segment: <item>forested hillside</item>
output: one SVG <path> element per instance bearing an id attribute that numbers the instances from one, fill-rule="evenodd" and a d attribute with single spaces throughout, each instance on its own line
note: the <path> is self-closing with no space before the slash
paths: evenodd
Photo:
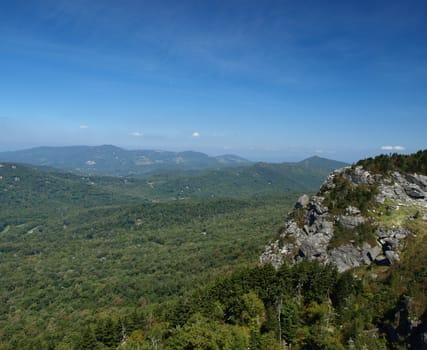
<path id="1" fill-rule="evenodd" d="M 257 196 L 273 195 L 279 193 L 306 192 L 310 193 L 316 191 L 330 172 L 347 164 L 318 157 L 313 157 L 297 163 L 257 163 L 250 166 L 220 169 L 201 172 L 164 172 L 140 178 L 128 178 L 111 182 L 111 178 L 97 178 L 96 182 L 112 191 L 116 191 L 119 186 L 121 194 L 139 195 L 143 197 L 155 200 L 169 200 L 199 198 L 197 199 L 216 198 L 249 198 Z"/>
<path id="2" fill-rule="evenodd" d="M 87 326 L 111 316 L 114 321 L 120 315 L 151 310 L 160 302 L 171 301 L 184 294 L 195 285 L 201 285 L 219 275 L 242 265 L 253 265 L 271 231 L 278 230 L 281 220 L 299 194 L 294 191 L 285 191 L 274 195 L 235 199 L 228 198 L 173 200 L 169 201 L 165 198 L 156 204 L 143 188 L 145 180 L 78 176 L 25 165 L 2 163 L 0 170 L 0 256 L 1 271 L 0 296 L 0 348 L 15 349 L 60 347 L 62 343 L 77 347 L 80 332 Z M 133 190 L 122 191 L 129 185 Z"/>
<path id="3" fill-rule="evenodd" d="M 248 193 L 236 198 L 209 197 L 168 200 L 165 194 L 145 197 L 144 179 L 89 178 L 34 169 L 3 163 L 2 194 L 10 205 L 2 204 L 3 225 L 0 235 L 0 262 L 1 266 L 0 349 L 337 349 L 423 349 L 427 332 L 426 288 L 427 230 L 424 177 L 403 172 L 414 159 L 423 159 L 424 151 L 408 156 L 389 155 L 367 160 L 332 173 L 315 197 L 301 196 L 293 212 L 288 212 L 301 193 L 289 191 L 253 196 Z M 260 265 L 256 262 L 271 237 L 280 239 L 277 247 L 284 258 Z M 330 235 L 322 227 L 333 232 L 325 243 L 325 251 L 313 249 L 316 240 L 301 243 L 299 233 L 304 231 L 306 236 Z M 30 202 L 37 187 L 46 184 L 46 178 L 56 185 L 40 190 L 41 201 Z M 349 260 L 323 259 L 336 250 Z M 423 175 L 424 162 L 418 161 L 410 170 Z M 42 216 L 30 217 L 32 204 Z M 367 243 L 371 244 L 367 260 L 363 258 Z M 14 171 L 21 171 L 21 180 L 16 180 Z M 383 236 L 388 230 L 401 236 Z M 291 222 L 296 222 L 295 231 L 289 230 Z M 26 209 L 23 198 L 30 200 Z M 18 187 L 27 180 L 28 186 Z"/>

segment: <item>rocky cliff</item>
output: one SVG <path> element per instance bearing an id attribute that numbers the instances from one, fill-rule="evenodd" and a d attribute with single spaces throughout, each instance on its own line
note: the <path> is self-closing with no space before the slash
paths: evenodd
<path id="1" fill-rule="evenodd" d="M 302 259 L 317 260 L 324 263 L 333 263 L 341 272 L 358 266 L 371 264 L 390 265 L 398 262 L 400 253 L 408 237 L 417 234 L 407 229 L 407 221 L 418 219 L 427 220 L 427 176 L 400 172 L 397 171 L 379 174 L 368 171 L 361 166 L 351 166 L 334 171 L 327 179 L 316 196 L 302 195 L 295 205 L 295 209 L 289 214 L 282 230 L 272 243 L 267 245 L 260 259 L 261 263 L 271 263 L 278 268 L 284 261 L 295 263 Z"/>

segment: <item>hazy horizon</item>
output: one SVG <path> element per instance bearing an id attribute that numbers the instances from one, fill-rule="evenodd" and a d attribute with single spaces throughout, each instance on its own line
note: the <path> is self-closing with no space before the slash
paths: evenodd
<path id="1" fill-rule="evenodd" d="M 201 150 L 182 148 L 170 148 L 166 149 L 153 147 L 140 148 L 131 146 L 123 146 L 111 144 L 88 145 L 80 144 L 74 145 L 39 145 L 13 149 L 0 149 L 0 152 L 10 152 L 26 150 L 30 150 L 34 148 L 45 147 L 83 147 L 87 146 L 89 147 L 112 146 L 131 151 L 155 151 L 178 152 L 187 152 L 185 151 L 200 152 L 213 157 L 227 155 L 232 155 L 241 157 L 253 162 L 269 162 L 273 163 L 292 162 L 298 162 L 316 156 L 322 158 L 349 163 L 350 164 L 358 161 L 358 160 L 382 154 L 398 153 L 407 154 L 409 153 L 404 150 L 397 151 L 393 150 L 383 150 L 380 152 L 375 152 L 371 153 L 367 152 L 365 157 L 350 159 L 342 159 L 338 158 L 333 154 L 325 154 L 322 152 L 317 152 L 311 153 L 307 149 L 306 153 L 298 149 L 298 152 L 286 150 L 281 151 L 265 150 L 265 153 L 258 154 L 253 152 L 245 153 L 245 150 L 234 149 L 224 150 L 221 153 L 221 150 Z"/>

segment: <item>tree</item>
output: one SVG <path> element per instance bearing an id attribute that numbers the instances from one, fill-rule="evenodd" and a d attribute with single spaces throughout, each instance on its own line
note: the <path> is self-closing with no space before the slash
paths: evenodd
<path id="1" fill-rule="evenodd" d="M 85 349 L 92 350 L 97 349 L 99 348 L 97 342 L 95 335 L 93 331 L 90 327 L 87 327 L 83 332 L 77 344 L 78 349 Z"/>
<path id="2" fill-rule="evenodd" d="M 292 299 L 287 299 L 283 304 L 281 310 L 281 314 L 280 321 L 282 329 L 282 334 L 283 338 L 286 342 L 290 344 L 294 343 L 299 325 L 300 321 L 299 308 L 298 304 Z"/>

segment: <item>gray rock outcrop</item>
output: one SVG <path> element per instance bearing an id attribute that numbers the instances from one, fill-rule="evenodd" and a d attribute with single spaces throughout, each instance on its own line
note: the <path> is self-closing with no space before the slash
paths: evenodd
<path id="1" fill-rule="evenodd" d="M 303 194 L 297 201 L 295 205 L 295 209 L 301 208 L 305 208 L 309 203 L 310 199 L 308 195 L 307 194 Z"/>
<path id="2" fill-rule="evenodd" d="M 363 265 L 365 262 L 361 253 L 361 250 L 351 245 L 346 246 L 342 246 L 334 249 L 328 252 L 328 257 L 327 262 L 334 264 L 337 268 L 340 273 L 349 269 Z"/>
<path id="3" fill-rule="evenodd" d="M 354 229 L 358 226 L 366 222 L 367 220 L 365 217 L 361 216 L 354 216 L 342 215 L 337 218 L 337 221 L 343 226 L 346 228 L 350 229 Z"/>
<path id="4" fill-rule="evenodd" d="M 336 186 L 335 178 L 339 176 L 349 181 L 353 188 L 359 186 L 365 187 L 374 185 L 378 190 L 375 199 L 379 206 L 386 201 L 394 204 L 387 207 L 388 211 L 398 210 L 402 206 L 415 206 L 421 208 L 421 213 L 417 213 L 423 220 L 427 220 L 427 176 L 415 174 L 411 175 L 394 172 L 390 176 L 374 175 L 359 166 L 352 168 L 348 167 L 336 170 L 327 178 L 322 187 L 321 195 L 313 196 L 302 195 L 295 205 L 295 210 L 299 210 L 297 219 L 294 212 L 290 214 L 284 229 L 276 241 L 266 246 L 264 253 L 260 257 L 261 263 L 271 262 L 276 267 L 280 266 L 285 260 L 295 263 L 304 259 L 315 260 L 336 265 L 341 272 L 352 268 L 373 263 L 381 265 L 390 265 L 399 262 L 399 254 L 405 243 L 406 238 L 412 233 L 401 227 L 383 227 L 377 224 L 376 237 L 376 242 L 357 244 L 351 240 L 347 243 L 337 247 L 336 243 L 331 247 L 330 243 L 336 229 L 336 224 L 340 224 L 344 229 L 358 233 L 357 229 L 361 224 L 370 223 L 376 225 L 368 216 L 363 216 L 360 209 L 351 204 L 347 206 L 340 215 L 332 214 L 325 204 L 325 198 Z"/>
<path id="5" fill-rule="evenodd" d="M 380 203 L 384 203 L 386 199 L 393 201 L 402 206 L 417 205 L 427 207 L 427 176 L 414 174 L 413 175 L 407 174 L 402 174 L 398 172 L 393 172 L 390 177 L 379 182 L 379 193 L 376 200 Z"/>
<path id="6" fill-rule="evenodd" d="M 304 226 L 300 227 L 294 219 L 289 219 L 286 224 L 284 229 L 280 236 L 279 240 L 268 246 L 260 258 L 261 263 L 271 262 L 276 267 L 281 265 L 286 257 L 291 256 L 292 261 L 297 261 L 303 258 L 308 259 L 318 259 L 323 261 L 327 259 L 327 247 L 333 235 L 333 222 L 329 221 L 328 209 L 322 205 L 323 198 L 314 196 L 305 206 Z M 296 207 L 301 208 L 301 199 Z"/>

